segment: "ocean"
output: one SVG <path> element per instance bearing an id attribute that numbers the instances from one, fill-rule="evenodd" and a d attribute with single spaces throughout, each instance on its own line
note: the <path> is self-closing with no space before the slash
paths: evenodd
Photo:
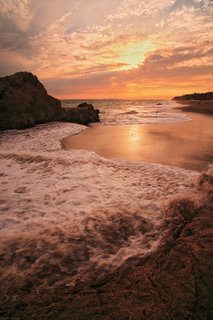
<path id="1" fill-rule="evenodd" d="M 96 108 L 100 110 L 100 119 L 102 124 L 107 125 L 129 125 L 138 124 L 171 123 L 185 121 L 190 120 L 186 115 L 178 113 L 174 113 L 168 112 L 179 105 L 176 102 L 171 100 L 85 100 Z M 62 106 L 68 108 L 72 108 L 77 106 L 81 103 L 86 101 L 84 100 L 62 100 Z"/>

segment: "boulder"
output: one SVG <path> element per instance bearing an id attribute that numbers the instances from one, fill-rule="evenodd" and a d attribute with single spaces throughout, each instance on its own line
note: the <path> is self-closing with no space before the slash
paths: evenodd
<path id="1" fill-rule="evenodd" d="M 65 111 L 64 121 L 73 122 L 75 122 L 81 124 L 86 125 L 93 122 L 99 122 L 99 110 L 94 109 L 93 105 L 86 102 L 79 104 L 77 108 L 67 109 Z"/>
<path id="2" fill-rule="evenodd" d="M 51 122 L 52 121 L 61 121 L 76 122 L 82 124 L 99 121 L 99 111 L 95 110 L 93 106 L 86 103 L 77 108 L 69 109 L 63 109 L 59 100 L 47 94 L 46 90 L 36 76 L 28 72 L 19 72 L 13 75 L 0 78 L 0 130 L 13 129 L 20 129 L 34 126 L 35 124 Z"/>
<path id="3" fill-rule="evenodd" d="M 33 126 L 39 123 L 43 123 L 58 120 L 60 120 L 62 116 L 62 110 L 60 101 L 48 95 L 44 87 L 33 74 L 26 72 L 19 72 L 13 75 L 0 78 L 0 130 L 11 129 L 20 129 Z"/>

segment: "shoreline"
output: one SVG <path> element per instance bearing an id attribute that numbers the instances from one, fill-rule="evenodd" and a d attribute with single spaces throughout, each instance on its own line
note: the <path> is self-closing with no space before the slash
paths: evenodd
<path id="1" fill-rule="evenodd" d="M 116 209 L 120 212 L 126 211 L 127 219 L 133 219 L 131 212 L 140 212 L 142 216 L 150 218 L 154 228 L 162 221 L 161 205 L 169 201 L 175 192 L 177 196 L 189 192 L 193 188 L 196 194 L 195 182 L 199 174 L 193 171 L 158 164 L 142 163 L 134 163 L 123 160 L 110 160 L 102 158 L 93 152 L 78 150 L 68 152 L 61 149 L 60 138 L 71 133 L 76 133 L 86 128 L 75 124 L 64 124 L 54 123 L 16 132 L 12 131 L 1 134 L 1 148 L 0 155 L 2 176 L 0 185 L 1 195 L 0 208 L 3 213 L 0 219 L 2 238 L 8 233 L 13 237 L 17 229 L 25 237 L 26 230 L 30 230 L 35 236 L 42 229 L 46 230 L 47 221 L 50 229 L 47 234 L 58 224 L 62 229 L 71 218 L 72 224 L 87 223 L 87 219 L 94 214 L 105 223 L 107 223 L 107 216 L 116 215 Z M 127 243 L 126 254 L 122 254 L 122 259 L 134 252 L 129 251 Z M 150 239 L 150 248 L 156 243 Z M 139 244 L 132 242 L 132 249 Z M 119 229 L 120 220 L 116 224 Z M 145 244 L 144 251 L 148 250 Z M 131 193 L 133 198 L 128 198 Z M 143 244 L 141 248 L 143 254 Z"/>
<path id="2" fill-rule="evenodd" d="M 203 191 L 197 188 L 198 172 L 159 164 L 145 163 L 133 163 L 126 160 L 110 160 L 102 158 L 93 152 L 80 150 L 66 151 L 62 150 L 60 140 L 69 133 L 75 134 L 86 128 L 75 124 L 53 123 L 21 131 L 4 132 L 1 138 L 1 149 L 0 156 L 2 173 L 0 186 L 1 192 L 1 239 L 0 250 L 4 264 L 0 270 L 3 283 L 0 298 L 0 312 L 7 318 L 18 317 L 24 320 L 55 319 L 68 320 L 72 317 L 79 320 L 94 319 L 107 320 L 111 317 L 124 320 L 135 319 L 161 320 L 165 318 L 183 319 L 190 312 L 194 315 L 202 313 L 204 308 L 209 315 L 208 288 L 198 281 L 201 277 L 207 279 L 206 271 L 210 270 L 208 236 L 208 226 L 210 217 L 210 206 L 201 203 Z M 176 205 L 169 205 L 174 198 L 179 198 L 187 197 L 186 202 L 176 202 L 178 208 L 184 207 L 178 216 Z M 196 198 L 203 208 L 196 212 L 197 204 L 192 204 L 191 199 Z M 195 288 L 199 288 L 200 296 L 196 296 Z M 71 280 L 79 271 L 79 276 Z M 194 308 L 194 298 L 198 302 Z M 208 261 L 203 267 L 203 260 Z M 203 185 L 207 179 L 205 175 Z M 203 248 L 197 252 L 198 247 Z"/>
<path id="3" fill-rule="evenodd" d="M 62 140 L 63 148 L 68 151 L 77 150 L 84 150 L 93 151 L 100 156 L 109 159 L 123 159 L 131 162 L 160 163 L 166 165 L 201 171 L 205 169 L 211 162 L 213 158 L 212 147 L 212 134 L 211 128 L 212 126 L 211 117 L 205 113 L 199 114 L 191 111 L 195 108 L 193 106 L 189 113 L 190 121 L 180 121 L 168 123 L 149 123 L 129 125 L 119 124 L 115 125 L 105 124 L 89 127 L 83 132 L 77 135 L 68 137 Z M 171 114 L 185 114 L 185 106 L 181 107 L 175 107 L 167 111 Z M 200 143 L 196 143 L 199 139 Z"/>

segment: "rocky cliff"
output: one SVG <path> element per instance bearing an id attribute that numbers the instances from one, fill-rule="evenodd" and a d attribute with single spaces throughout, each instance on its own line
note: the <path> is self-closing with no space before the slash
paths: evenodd
<path id="1" fill-rule="evenodd" d="M 207 92 L 205 93 L 198 93 L 188 94 L 180 96 L 174 97 L 173 100 L 209 100 L 213 99 L 213 92 Z"/>
<path id="2" fill-rule="evenodd" d="M 99 111 L 94 109 L 92 105 L 85 103 L 77 108 L 64 110 L 61 106 L 61 102 L 57 99 L 47 94 L 47 92 L 36 76 L 31 73 L 25 72 L 19 72 L 11 76 L 0 78 L 0 130 L 13 129 L 20 129 L 33 126 L 39 123 L 45 123 L 53 121 L 62 121 L 75 122 L 86 125 L 90 123 L 99 121 Z"/>

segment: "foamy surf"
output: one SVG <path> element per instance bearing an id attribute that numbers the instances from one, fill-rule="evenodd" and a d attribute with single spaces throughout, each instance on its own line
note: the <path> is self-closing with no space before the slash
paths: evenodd
<path id="1" fill-rule="evenodd" d="M 172 197 L 185 195 L 189 192 L 197 193 L 195 185 L 199 173 L 182 169 L 156 164 L 138 163 L 116 160 L 107 160 L 98 156 L 93 152 L 78 150 L 68 152 L 61 149 L 60 140 L 66 136 L 80 132 L 86 127 L 75 124 L 59 123 L 54 123 L 20 131 L 3 132 L 0 139 L 1 143 L 0 160 L 1 165 L 0 200 L 0 235 L 1 239 L 0 250 L 1 261 L 0 270 L 0 277 L 4 288 L 21 289 L 32 286 L 40 287 L 44 284 L 53 285 L 61 284 L 69 286 L 102 278 L 130 259 L 140 259 L 151 253 L 159 244 L 161 240 L 161 225 L 164 218 L 163 207 Z"/>

